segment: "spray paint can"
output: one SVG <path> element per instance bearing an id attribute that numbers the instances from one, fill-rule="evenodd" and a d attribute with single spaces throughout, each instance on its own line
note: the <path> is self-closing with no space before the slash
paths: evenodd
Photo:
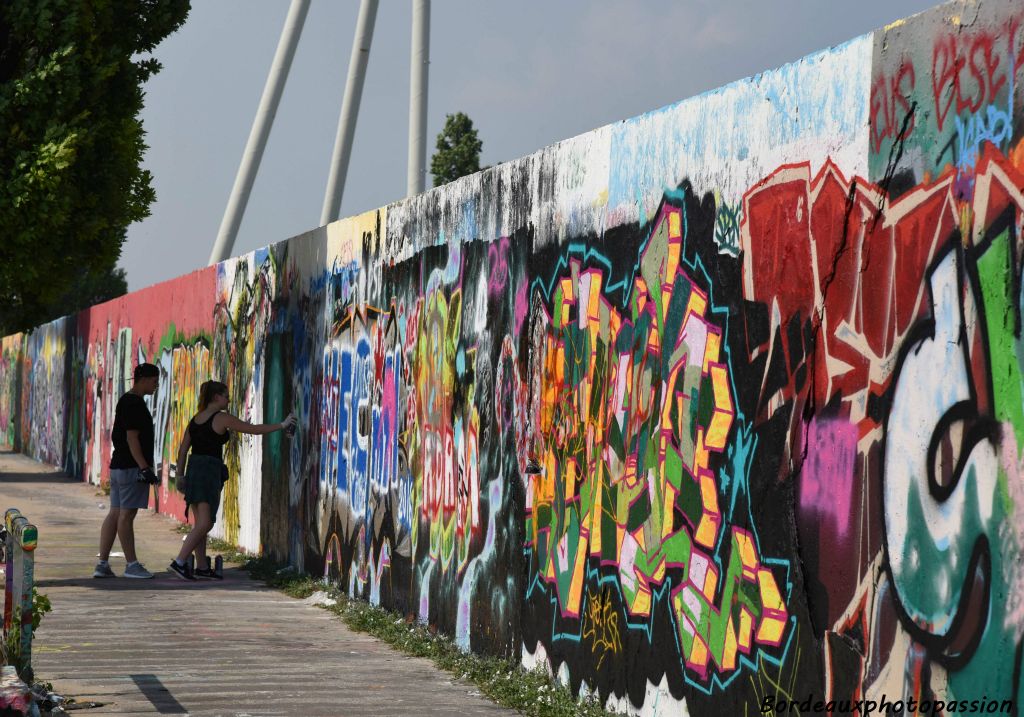
<path id="1" fill-rule="evenodd" d="M 221 555 L 216 555 L 214 563 L 214 573 L 219 577 L 223 577 L 223 559 Z"/>
<path id="2" fill-rule="evenodd" d="M 293 437 L 295 435 L 297 428 L 297 419 L 296 422 L 285 430 L 289 437 Z M 293 401 L 293 406 L 290 415 L 297 417 L 299 413 L 295 406 Z"/>

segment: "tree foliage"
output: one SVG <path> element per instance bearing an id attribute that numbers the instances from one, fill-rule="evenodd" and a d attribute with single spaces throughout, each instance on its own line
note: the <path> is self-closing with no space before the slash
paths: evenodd
<path id="1" fill-rule="evenodd" d="M 116 277 L 115 267 L 129 224 L 147 216 L 155 197 L 149 172 L 141 168 L 145 134 L 138 116 L 143 106 L 143 83 L 161 68 L 156 59 L 137 55 L 149 52 L 186 20 L 190 0 L 5 0 L 0 3 L 0 330 L 20 330 L 68 312 L 68 291 L 77 286 L 85 289 Z"/>
<path id="2" fill-rule="evenodd" d="M 94 305 L 105 302 L 123 295 L 127 293 L 127 278 L 123 268 L 111 268 L 99 273 L 81 272 L 72 279 L 57 303 L 57 310 L 51 318 L 76 312 Z"/>
<path id="3" fill-rule="evenodd" d="M 437 137 L 436 150 L 431 160 L 431 171 L 434 177 L 434 187 L 439 186 L 480 170 L 480 153 L 482 149 L 482 143 L 471 119 L 463 112 L 447 115 L 444 127 Z"/>

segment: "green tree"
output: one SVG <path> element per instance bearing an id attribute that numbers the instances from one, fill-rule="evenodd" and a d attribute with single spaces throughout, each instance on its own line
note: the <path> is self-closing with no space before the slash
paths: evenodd
<path id="1" fill-rule="evenodd" d="M 76 312 L 94 305 L 122 296 L 127 293 L 127 281 L 124 269 L 120 268 L 112 268 L 99 273 L 81 272 L 73 279 L 57 303 L 60 308 L 51 318 Z"/>
<path id="2" fill-rule="evenodd" d="M 431 171 L 434 177 L 434 187 L 439 186 L 480 170 L 480 153 L 482 149 L 482 143 L 471 119 L 465 113 L 459 112 L 453 115 L 447 115 L 444 127 L 437 137 L 436 150 L 431 160 Z"/>
<path id="3" fill-rule="evenodd" d="M 115 268 L 129 224 L 147 216 L 155 197 L 149 172 L 140 167 L 145 146 L 143 128 L 138 116 L 143 104 L 143 83 L 161 68 L 156 59 L 137 55 L 150 52 L 184 22 L 190 8 L 189 0 L 3 0 L 0 4 L 0 328 L 4 333 L 25 328 L 69 312 L 68 292 L 79 286 L 84 301 L 94 284 L 117 276 Z"/>

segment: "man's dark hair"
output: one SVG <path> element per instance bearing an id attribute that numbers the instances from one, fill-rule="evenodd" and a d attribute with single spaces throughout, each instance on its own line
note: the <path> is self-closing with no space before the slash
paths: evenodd
<path id="1" fill-rule="evenodd" d="M 134 379 L 157 377 L 160 375 L 159 369 L 156 365 L 149 363 L 141 363 L 136 366 L 134 370 Z"/>

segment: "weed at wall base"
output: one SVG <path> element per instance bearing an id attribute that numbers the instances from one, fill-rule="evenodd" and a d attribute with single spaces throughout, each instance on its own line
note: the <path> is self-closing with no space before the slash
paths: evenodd
<path id="1" fill-rule="evenodd" d="M 307 575 L 298 575 L 291 569 L 266 558 L 254 558 L 246 561 L 242 567 L 254 578 L 295 598 L 304 599 L 319 591 L 326 591 L 335 604 L 321 606 L 341 618 L 348 627 L 356 631 L 370 634 L 406 654 L 431 659 L 434 664 L 458 678 L 471 682 L 479 688 L 480 693 L 501 706 L 514 709 L 532 717 L 610 717 L 614 714 L 603 709 L 595 699 L 577 701 L 568 689 L 554 681 L 544 670 L 525 671 L 518 663 L 501 658 L 464 652 L 447 636 L 433 633 L 427 625 L 408 622 L 400 615 L 349 597 L 337 589 Z"/>

